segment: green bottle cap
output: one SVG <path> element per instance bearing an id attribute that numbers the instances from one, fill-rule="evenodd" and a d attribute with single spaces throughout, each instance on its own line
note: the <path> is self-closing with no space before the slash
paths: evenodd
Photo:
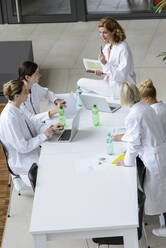
<path id="1" fill-rule="evenodd" d="M 95 103 L 93 106 L 93 107 L 97 107 Z"/>
<path id="2" fill-rule="evenodd" d="M 60 109 L 63 109 L 63 106 L 60 106 Z"/>

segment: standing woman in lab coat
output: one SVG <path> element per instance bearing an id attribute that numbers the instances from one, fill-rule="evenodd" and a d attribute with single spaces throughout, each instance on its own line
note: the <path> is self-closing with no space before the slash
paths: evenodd
<path id="1" fill-rule="evenodd" d="M 58 111 L 61 105 L 65 107 L 65 103 L 63 99 L 58 99 L 54 93 L 47 88 L 43 87 L 38 84 L 40 78 L 40 74 L 38 65 L 36 63 L 29 61 L 24 61 L 20 66 L 18 71 L 20 80 L 24 80 L 27 82 L 27 86 L 30 90 L 30 94 L 28 96 L 27 101 L 21 104 L 21 108 L 27 116 L 31 119 L 43 121 L 53 117 Z M 55 108 L 47 112 L 40 113 L 40 101 L 45 99 L 49 101 L 47 102 L 53 103 L 55 104 Z"/>
<path id="2" fill-rule="evenodd" d="M 123 82 L 128 81 L 135 84 L 136 80 L 134 69 L 133 59 L 131 51 L 126 41 L 125 42 L 126 37 L 125 33 L 123 29 L 117 21 L 110 17 L 104 17 L 99 21 L 98 26 L 100 36 L 105 45 L 99 56 L 99 60 L 102 62 L 103 71 L 96 71 L 96 73 L 99 77 L 105 75 L 104 79 L 98 80 L 91 79 L 85 78 L 81 78 L 77 83 L 83 91 L 88 92 L 92 91 L 100 95 L 107 96 L 111 96 L 114 98 L 120 98 L 120 87 Z"/>
<path id="3" fill-rule="evenodd" d="M 155 111 L 160 120 L 164 130 L 165 134 L 165 139 L 166 137 L 166 103 L 157 100 L 157 96 L 156 89 L 153 84 L 152 80 L 149 78 L 145 80 L 145 81 L 138 84 L 137 85 L 137 89 L 138 87 L 141 97 L 141 102 L 142 102 L 151 106 Z"/>
<path id="4" fill-rule="evenodd" d="M 166 137 L 166 103 L 157 100 L 157 95 L 155 86 L 153 84 L 152 80 L 149 78 L 145 80 L 145 81 L 138 84 L 137 85 L 137 89 L 138 87 L 141 97 L 141 102 L 142 102 L 151 106 L 155 111 L 161 123 L 165 134 L 165 139 Z M 165 224 L 165 226 L 161 228 L 157 228 L 152 230 L 153 234 L 157 236 L 166 237 L 166 211 L 164 214 L 163 212 L 164 221 L 165 222 L 161 221 Z M 161 216 L 160 215 L 162 221 L 162 215 Z"/>
<path id="5" fill-rule="evenodd" d="M 160 214 L 166 211 L 166 163 L 165 165 L 166 157 L 166 144 L 164 132 L 161 123 L 156 114 L 154 110 L 149 106 L 140 102 L 140 95 L 137 87 L 133 84 L 125 82 L 121 87 L 121 106 L 130 106 L 130 111 L 125 120 L 125 126 L 126 130 L 124 136 L 123 134 L 122 140 L 127 142 L 127 149 L 124 161 L 120 159 L 119 163 L 120 165 L 129 166 L 134 166 L 138 155 L 141 159 L 146 167 L 146 176 L 144 184 L 144 188 L 146 196 L 145 205 L 145 214 L 150 215 Z"/>
<path id="6" fill-rule="evenodd" d="M 21 111 L 20 106 L 23 102 L 27 100 L 28 94 L 29 92 L 24 82 L 20 80 L 13 80 L 3 85 L 3 91 L 4 95 L 9 101 L 3 110 L 0 116 L 0 139 L 7 149 L 8 153 L 8 161 L 9 165 L 15 174 L 27 174 L 29 170 L 33 163 L 37 163 L 38 165 L 39 160 L 40 150 L 40 146 L 44 141 L 52 136 L 55 130 L 59 129 L 63 129 L 63 127 L 60 123 L 55 126 L 50 126 L 48 129 L 45 124 L 44 124 L 39 121 L 30 121 L 26 115 Z"/>

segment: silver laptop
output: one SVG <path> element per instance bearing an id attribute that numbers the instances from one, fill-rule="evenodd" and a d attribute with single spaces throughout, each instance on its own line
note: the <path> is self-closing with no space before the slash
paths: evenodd
<path id="1" fill-rule="evenodd" d="M 61 136 L 59 136 L 57 141 L 60 142 L 71 142 L 74 137 L 77 133 L 79 129 L 79 124 L 80 114 L 80 110 L 78 110 L 72 122 L 72 126 L 71 129 L 64 129 L 64 131 L 59 135 Z"/>
<path id="2" fill-rule="evenodd" d="M 93 105 L 97 105 L 99 111 L 104 112 L 108 112 L 112 113 L 116 111 L 121 108 L 121 105 L 116 103 L 111 103 L 107 102 L 105 98 L 104 97 L 100 97 L 88 95 L 80 95 L 80 97 L 82 101 L 82 102 L 85 107 L 86 108 L 90 110 L 92 109 Z"/>

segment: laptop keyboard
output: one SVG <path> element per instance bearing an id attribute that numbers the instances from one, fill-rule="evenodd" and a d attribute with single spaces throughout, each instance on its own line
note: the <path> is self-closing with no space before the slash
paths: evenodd
<path id="1" fill-rule="evenodd" d="M 69 140 L 71 135 L 71 129 L 68 129 L 64 130 L 64 131 L 60 137 L 59 137 L 58 141 L 62 141 Z"/>

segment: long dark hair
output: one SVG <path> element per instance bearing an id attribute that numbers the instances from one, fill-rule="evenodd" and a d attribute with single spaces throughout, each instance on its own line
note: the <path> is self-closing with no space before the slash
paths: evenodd
<path id="1" fill-rule="evenodd" d="M 37 64 L 31 61 L 26 61 L 22 63 L 19 67 L 18 71 L 19 77 L 18 79 L 22 80 L 25 79 L 26 81 L 25 77 L 26 75 L 30 76 L 35 73 L 36 69 L 37 71 L 38 66 Z"/>

